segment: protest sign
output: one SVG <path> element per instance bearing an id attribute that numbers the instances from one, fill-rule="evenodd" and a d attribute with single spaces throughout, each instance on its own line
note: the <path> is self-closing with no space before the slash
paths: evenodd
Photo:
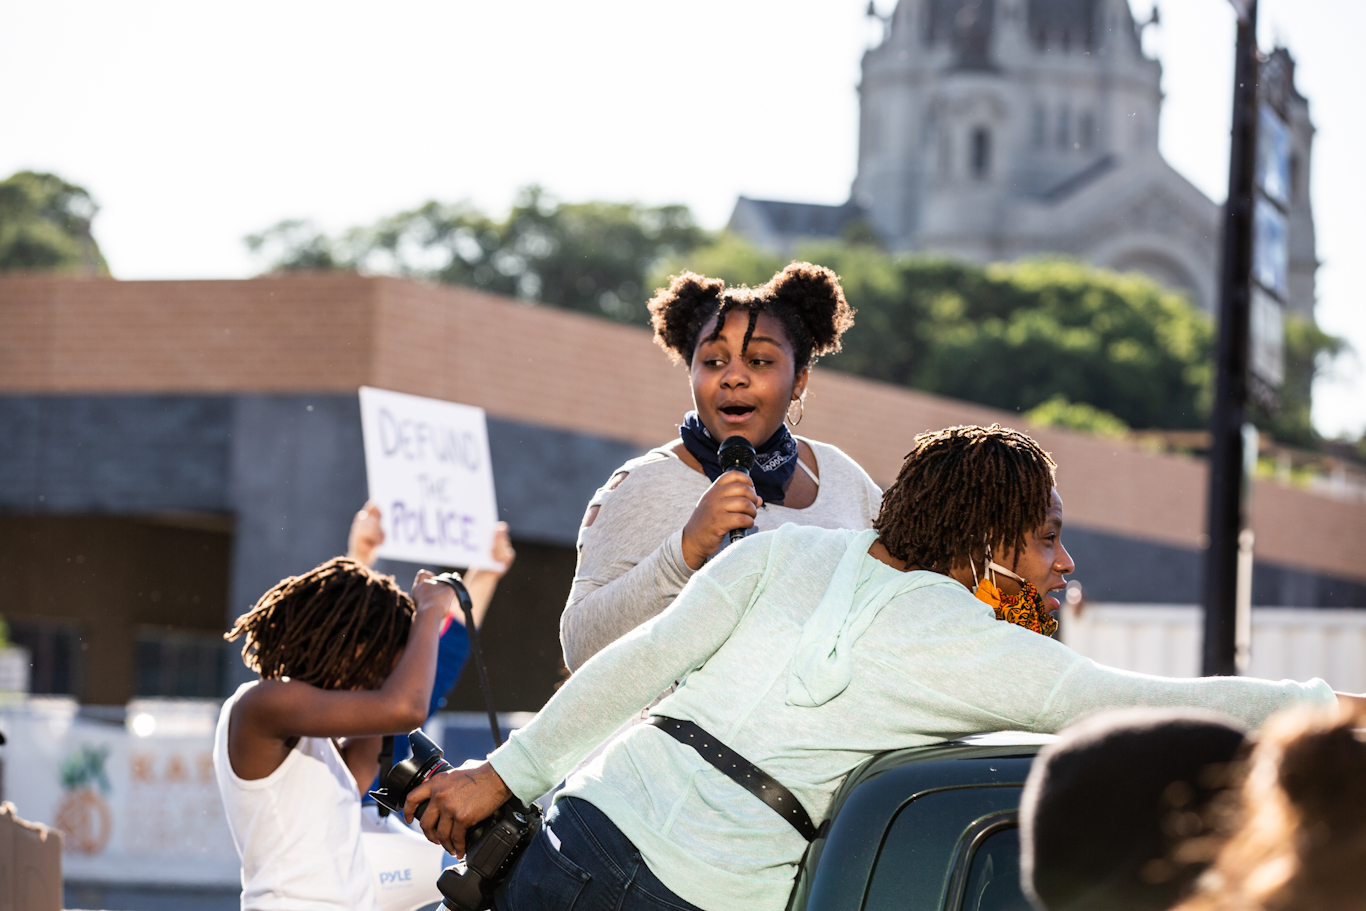
<path id="1" fill-rule="evenodd" d="M 369 496 L 380 508 L 384 542 L 377 552 L 380 557 L 437 566 L 499 568 L 490 554 L 497 511 L 485 416 L 481 408 L 362 386 L 359 391 Z"/>

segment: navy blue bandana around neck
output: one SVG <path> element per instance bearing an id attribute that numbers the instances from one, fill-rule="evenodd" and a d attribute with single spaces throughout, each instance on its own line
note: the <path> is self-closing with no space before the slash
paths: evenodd
<path id="1" fill-rule="evenodd" d="M 757 448 L 755 460 L 750 475 L 758 494 L 765 504 L 781 504 L 785 497 L 785 489 L 797 466 L 797 443 L 785 424 L 780 424 L 779 428 L 763 445 Z M 687 413 L 680 429 L 680 436 L 686 448 L 701 464 L 708 479 L 714 481 L 722 474 L 717 452 L 720 444 L 707 429 L 695 410 Z"/>

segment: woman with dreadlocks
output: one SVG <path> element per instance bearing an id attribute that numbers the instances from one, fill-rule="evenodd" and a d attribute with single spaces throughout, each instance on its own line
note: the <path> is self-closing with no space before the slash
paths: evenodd
<path id="1" fill-rule="evenodd" d="M 361 847 L 360 782 L 370 783 L 378 770 L 379 736 L 413 730 L 425 720 L 436 666 L 438 635 L 454 594 L 427 571 L 419 572 L 410 598 L 391 579 L 347 558 L 335 558 L 300 576 L 286 578 L 266 593 L 225 635 L 228 640 L 244 637 L 243 659 L 261 678 L 243 685 L 224 703 L 216 731 L 213 758 L 219 790 L 242 865 L 243 911 L 286 909 L 378 909 L 373 875 Z"/>
<path id="2" fill-rule="evenodd" d="M 791 434 L 784 420 L 800 423 L 811 367 L 818 356 L 839 351 L 841 335 L 853 324 L 853 313 L 833 271 L 795 261 L 759 288 L 727 287 L 723 281 L 687 272 L 675 277 L 649 301 L 656 341 L 675 363 L 688 366 L 694 409 L 684 416 L 679 438 L 621 466 L 590 501 L 578 540 L 578 567 L 560 625 L 566 667 L 574 671 L 599 650 L 667 607 L 694 573 L 724 546 L 732 529 L 772 530 L 787 522 L 831 528 L 869 528 L 881 493 L 862 468 L 835 446 Z M 739 434 L 757 449 L 750 474 L 722 472 L 717 455 L 720 442 Z"/>
<path id="3" fill-rule="evenodd" d="M 1039 632 L 1073 563 L 1061 541 L 1063 516 L 1051 458 L 1025 434 L 995 426 L 954 428 L 919 436 L 870 531 L 838 530 L 792 525 L 742 541 L 696 572 L 670 607 L 600 652 L 565 684 L 535 718 L 481 764 L 434 777 L 409 795 L 408 812 L 430 797 L 421 825 L 428 837 L 459 854 L 467 825 L 485 818 L 512 793 L 527 801 L 544 793 L 609 733 L 680 677 L 682 684 L 560 791 L 542 829 L 493 898 L 497 910 L 633 908 L 780 911 L 788 900 L 797 864 L 845 775 L 875 753 L 995 730 L 1055 731 L 1099 708 L 1148 704 L 1210 708 L 1254 726 L 1285 705 L 1333 703 L 1334 694 L 1324 681 L 1276 683 L 1245 678 L 1163 679 L 1103 668 Z M 750 766 L 774 780 L 766 794 L 792 799 L 779 812 L 723 770 Z M 716 758 L 724 746 L 743 757 L 734 767 Z"/>

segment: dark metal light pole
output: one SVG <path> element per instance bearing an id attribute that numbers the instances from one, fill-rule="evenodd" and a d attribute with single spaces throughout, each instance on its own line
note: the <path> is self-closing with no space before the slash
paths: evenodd
<path id="1" fill-rule="evenodd" d="M 1256 39 L 1257 0 L 1231 0 L 1239 12 L 1234 85 L 1228 193 L 1225 209 L 1217 337 L 1215 398 L 1211 422 L 1212 446 L 1209 459 L 1208 542 L 1205 564 L 1204 595 L 1205 616 L 1202 672 L 1206 675 L 1234 675 L 1238 540 L 1245 518 L 1243 429 L 1248 389 L 1249 308 L 1252 255 L 1258 67 Z"/>

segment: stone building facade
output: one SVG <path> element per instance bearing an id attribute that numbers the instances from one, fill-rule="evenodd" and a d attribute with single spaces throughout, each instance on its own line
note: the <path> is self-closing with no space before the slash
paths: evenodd
<path id="1" fill-rule="evenodd" d="M 767 248 L 788 249 L 804 238 L 840 237 L 858 222 L 871 226 L 890 250 L 938 252 L 982 263 L 1059 252 L 1109 269 L 1140 271 L 1189 294 L 1198 305 L 1212 312 L 1217 293 L 1222 210 L 1166 162 L 1158 149 L 1162 65 L 1142 51 L 1142 25 L 1135 22 L 1126 0 L 901 0 L 885 23 L 883 40 L 863 58 L 858 166 L 849 202 L 836 207 L 740 198 L 730 228 Z M 1306 99 L 1292 91 L 1291 114 L 1294 154 L 1291 218 L 1291 310 L 1312 315 L 1316 261 L 1308 184 L 1313 129 Z M 1286 50 L 1273 53 L 1293 68 Z"/>

